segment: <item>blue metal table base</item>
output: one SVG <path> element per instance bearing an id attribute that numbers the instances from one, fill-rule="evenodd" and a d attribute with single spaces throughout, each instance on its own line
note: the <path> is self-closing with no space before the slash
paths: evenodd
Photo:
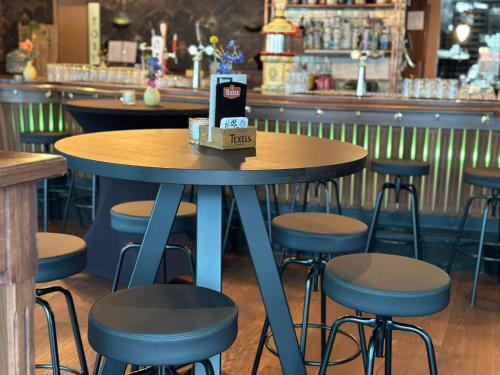
<path id="1" fill-rule="evenodd" d="M 281 282 L 262 214 L 255 186 L 233 186 L 233 190 L 255 270 L 259 286 L 280 356 L 281 367 L 285 375 L 305 375 L 306 373 L 287 302 Z M 197 285 L 221 291 L 222 259 L 222 186 L 198 186 L 197 237 Z M 184 186 L 180 185 L 162 184 L 158 192 L 148 227 L 138 256 L 129 287 L 152 284 L 162 256 L 182 195 Z M 106 359 L 102 369 L 102 375 L 123 375 L 127 365 Z M 220 374 L 220 355 L 211 358 L 216 374 Z M 201 366 L 196 368 L 196 374 L 205 374 Z"/>

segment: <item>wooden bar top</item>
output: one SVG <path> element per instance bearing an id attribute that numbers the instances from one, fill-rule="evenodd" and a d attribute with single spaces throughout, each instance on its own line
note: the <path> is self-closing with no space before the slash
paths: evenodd
<path id="1" fill-rule="evenodd" d="M 45 154 L 24 153 L 5 151 L 0 151 L 0 187 L 5 187 L 31 181 L 60 176 L 66 173 L 67 167 L 66 160 L 61 156 Z"/>
<path id="2" fill-rule="evenodd" d="M 446 111 L 452 111 L 489 113 L 493 115 L 500 115 L 500 102 L 496 101 L 422 99 L 409 99 L 403 98 L 398 94 L 385 94 L 381 93 L 361 98 L 355 96 L 308 94 L 278 95 L 266 95 L 254 90 L 249 90 L 247 97 L 247 105 L 252 106 L 286 108 L 315 108 L 339 110 L 340 109 L 386 111 L 384 110 Z M 105 95 L 120 95 L 124 89 L 134 89 L 140 97 L 144 90 L 144 86 L 94 82 L 49 82 L 42 80 L 27 83 L 22 81 L 0 77 L 0 101 L 2 101 L 2 91 L 11 91 L 4 93 L 11 95 L 13 91 L 19 94 L 20 90 L 49 92 L 53 94 L 57 92 L 80 94 Z M 171 88 L 167 87 L 160 90 L 163 97 L 179 101 L 192 101 L 205 104 L 208 102 L 208 90 L 195 90 L 184 88 Z"/>

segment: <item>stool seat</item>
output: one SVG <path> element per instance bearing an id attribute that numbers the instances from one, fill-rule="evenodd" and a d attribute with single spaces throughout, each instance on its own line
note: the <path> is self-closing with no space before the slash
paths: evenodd
<path id="1" fill-rule="evenodd" d="M 487 188 L 500 189 L 500 168 L 490 167 L 489 168 L 483 167 L 473 168 L 467 167 L 464 171 L 463 179 L 466 183 Z"/>
<path id="2" fill-rule="evenodd" d="M 439 312 L 449 304 L 451 282 L 447 273 L 435 266 L 425 262 L 411 258 L 384 254 L 372 253 L 374 254 L 353 254 L 337 257 L 329 262 L 326 267 L 323 284 L 325 292 L 335 301 L 350 308 L 382 316 L 424 316 Z"/>
<path id="3" fill-rule="evenodd" d="M 20 135 L 20 139 L 22 143 L 31 144 L 37 144 L 46 145 L 53 144 L 60 140 L 65 138 L 71 136 L 72 134 L 68 132 L 22 132 Z"/>
<path id="4" fill-rule="evenodd" d="M 36 236 L 38 256 L 38 270 L 36 276 L 36 282 L 40 283 L 63 279 L 81 272 L 86 266 L 87 262 L 86 245 L 85 241 L 78 237 L 66 234 L 56 233 L 38 232 Z"/>
<path id="5" fill-rule="evenodd" d="M 166 365 L 180 365 L 204 360 L 224 351 L 233 343 L 237 335 L 237 324 L 238 310 L 236 305 L 229 297 L 212 290 L 191 285 L 152 285 L 122 290 L 104 297 L 93 306 L 89 314 L 88 338 L 91 345 L 97 352 L 109 358 L 126 363 L 157 366 Z"/>
<path id="6" fill-rule="evenodd" d="M 371 161 L 371 170 L 378 173 L 395 176 L 419 176 L 428 175 L 430 171 L 430 163 L 422 161 L 413 160 L 397 159 L 376 159 Z"/>
<path id="7" fill-rule="evenodd" d="M 317 212 L 298 212 L 278 216 L 273 219 L 272 224 L 273 241 L 287 248 L 318 253 L 339 253 L 349 251 L 354 251 L 362 249 L 365 245 L 368 228 L 366 224 L 356 219 L 349 217 L 340 215 Z"/>
<path id="8" fill-rule="evenodd" d="M 147 201 L 134 201 L 117 204 L 111 208 L 111 225 L 115 230 L 128 233 L 139 234 L 145 234 L 154 203 L 153 199 Z M 171 232 L 172 234 L 188 232 L 193 229 L 196 221 L 196 215 L 197 209 L 196 204 L 188 202 L 181 202 L 178 209 L 176 218 Z"/>

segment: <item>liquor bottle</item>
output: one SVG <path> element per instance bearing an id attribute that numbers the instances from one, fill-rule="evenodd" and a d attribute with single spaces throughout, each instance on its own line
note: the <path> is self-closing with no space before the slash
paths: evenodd
<path id="1" fill-rule="evenodd" d="M 350 50 L 352 46 L 352 27 L 350 22 L 346 19 L 344 19 L 344 21 L 342 25 L 342 34 L 341 45 L 341 49 L 346 50 Z"/>
<path id="2" fill-rule="evenodd" d="M 389 50 L 391 48 L 390 43 L 390 35 L 389 31 L 387 27 L 384 27 L 384 28 L 380 37 L 380 50 L 385 51 Z"/>

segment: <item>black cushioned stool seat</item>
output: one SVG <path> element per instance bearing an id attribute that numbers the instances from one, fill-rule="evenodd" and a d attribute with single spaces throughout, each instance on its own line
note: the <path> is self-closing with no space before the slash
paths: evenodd
<path id="1" fill-rule="evenodd" d="M 238 309 L 234 302 L 228 297 L 212 290 L 191 285 L 173 285 L 153 285 L 127 289 L 105 296 L 94 305 L 89 314 L 88 338 L 91 346 L 99 353 L 107 357 L 121 362 L 142 365 L 162 366 L 187 364 L 207 359 L 228 349 L 237 337 L 237 325 Z"/>
<path id="2" fill-rule="evenodd" d="M 82 271 L 85 267 L 87 262 L 86 245 L 85 241 L 78 237 L 66 234 L 56 233 L 39 232 L 36 236 L 38 255 L 38 270 L 36 276 L 36 283 L 47 282 L 62 279 L 74 275 Z"/>
<path id="3" fill-rule="evenodd" d="M 281 215 L 274 218 L 272 224 L 273 241 L 288 248 L 319 253 L 341 252 L 358 250 L 364 247 L 368 228 L 366 224 L 360 221 L 350 217 L 340 215 L 317 212 L 299 212 Z"/>
<path id="4" fill-rule="evenodd" d="M 361 312 L 367 312 L 375 315 L 374 317 L 346 316 L 337 319 L 331 328 L 319 375 L 325 375 L 328 362 L 335 341 L 335 337 L 344 323 L 355 323 L 364 330 L 362 326 L 373 328 L 367 349 L 363 354 L 366 375 L 374 375 L 375 357 L 385 357 L 385 374 L 391 374 L 392 361 L 393 331 L 402 331 L 418 335 L 425 344 L 430 375 L 438 375 L 436 356 L 431 337 L 422 329 L 413 325 L 392 320 L 395 315 L 409 317 L 430 315 L 438 312 L 447 307 L 450 297 L 451 282 L 447 273 L 435 266 L 416 259 L 386 254 L 365 254 L 342 255 L 328 262 L 324 273 L 323 288 L 330 298 L 343 305 Z"/>
<path id="5" fill-rule="evenodd" d="M 378 173 L 390 175 L 395 176 L 419 176 L 428 175 L 430 170 L 430 164 L 427 162 L 414 160 L 396 159 L 376 159 L 371 161 L 371 170 L 372 170 Z"/>
<path id="6" fill-rule="evenodd" d="M 447 273 L 435 266 L 422 261 L 406 257 L 374 253 L 372 254 L 354 254 L 337 257 L 329 262 L 326 267 L 323 286 L 326 292 L 332 299 L 345 306 L 358 310 L 384 316 L 423 316 L 439 312 L 447 306 L 449 302 L 451 282 Z"/>
<path id="7" fill-rule="evenodd" d="M 134 201 L 118 204 L 112 207 L 111 212 L 111 226 L 116 230 L 123 232 L 137 234 L 145 234 L 154 203 L 153 199 L 146 201 Z M 196 213 L 197 209 L 196 204 L 188 202 L 181 202 L 178 209 L 176 218 L 171 232 L 172 234 L 188 232 L 194 228 L 196 217 Z"/>
<path id="8" fill-rule="evenodd" d="M 22 143 L 39 144 L 44 145 L 48 145 L 53 144 L 60 140 L 68 137 L 72 135 L 71 133 L 67 132 L 22 132 L 20 135 L 20 139 Z"/>
<path id="9" fill-rule="evenodd" d="M 470 168 L 465 168 L 463 178 L 464 182 L 473 185 L 494 189 L 500 189 L 500 168 L 490 167 L 489 168 L 483 167 Z"/>

